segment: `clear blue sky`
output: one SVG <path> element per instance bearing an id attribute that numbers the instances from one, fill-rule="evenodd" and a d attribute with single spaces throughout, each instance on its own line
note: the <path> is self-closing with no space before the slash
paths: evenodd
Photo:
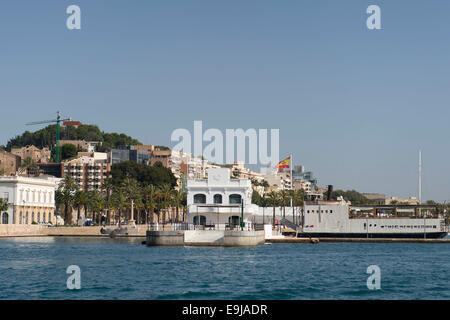
<path id="1" fill-rule="evenodd" d="M 450 112 L 450 0 L 420 1 L 329 1 L 271 0 L 107 1 L 17 0 L 0 3 L 0 101 L 2 112 L 0 144 L 27 129 L 25 122 L 52 118 L 57 110 L 83 123 L 98 124 L 103 131 L 124 132 L 148 144 L 170 145 L 170 133 L 177 128 L 192 128 L 194 120 L 202 120 L 206 128 L 280 128 L 280 157 L 293 152 L 296 164 L 302 164 L 314 171 L 321 185 L 334 184 L 335 188 L 356 189 L 362 192 L 380 192 L 396 196 L 417 195 L 417 153 L 420 146 L 423 150 L 424 199 L 450 200 L 450 151 L 448 147 Z M 69 31 L 66 27 L 66 7 L 72 4 L 80 5 L 82 12 L 82 31 Z M 371 4 L 380 5 L 382 12 L 382 30 L 371 31 L 366 28 L 366 7 Z"/>

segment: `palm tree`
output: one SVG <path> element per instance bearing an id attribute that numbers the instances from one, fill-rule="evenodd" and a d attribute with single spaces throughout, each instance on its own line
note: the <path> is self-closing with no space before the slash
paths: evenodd
<path id="1" fill-rule="evenodd" d="M 111 194 L 113 186 L 112 179 L 109 177 L 103 181 L 101 186 L 102 190 L 105 194 L 106 195 L 105 199 L 106 211 L 106 224 L 109 225 L 110 223 L 110 209 L 109 211 L 110 204 Z"/>
<path id="2" fill-rule="evenodd" d="M 128 200 L 123 189 L 119 186 L 115 186 L 114 188 L 113 186 L 113 190 L 111 198 L 111 204 L 115 210 L 119 213 L 118 223 L 119 229 L 121 226 L 121 217 L 123 209 L 125 208 L 128 202 Z"/>
<path id="3" fill-rule="evenodd" d="M 83 194 L 84 192 L 80 190 L 78 190 L 75 192 L 74 199 L 74 205 L 77 209 L 77 222 L 79 221 L 80 217 L 80 209 L 83 205 Z"/>
<path id="4" fill-rule="evenodd" d="M 31 157 L 26 157 L 21 164 L 19 168 L 19 173 L 21 174 L 26 173 L 29 177 L 31 173 L 32 174 L 36 177 L 39 173 L 39 171 L 38 167 Z"/>
<path id="5" fill-rule="evenodd" d="M 279 200 L 279 196 L 278 192 L 274 191 L 272 191 L 267 195 L 270 202 L 272 203 L 273 207 L 273 225 L 275 225 L 275 209 L 277 204 Z"/>
<path id="6" fill-rule="evenodd" d="M 138 201 L 140 198 L 142 191 L 142 189 L 139 183 L 135 179 L 128 177 L 126 177 L 123 181 L 121 185 L 125 194 L 131 205 L 130 207 L 134 205 L 134 203 Z M 134 220 L 134 216 L 131 216 L 131 219 Z"/>
<path id="7" fill-rule="evenodd" d="M 298 190 L 290 190 L 290 192 L 289 193 L 292 200 L 292 205 L 293 221 L 294 225 L 296 223 L 295 214 L 295 207 L 298 207 L 303 206 L 304 194 L 303 188 Z"/>
<path id="8" fill-rule="evenodd" d="M 97 222 L 100 226 L 101 221 L 100 217 L 100 213 L 103 209 L 104 207 L 104 203 L 102 194 L 97 190 L 95 190 L 88 192 L 89 199 L 88 204 L 88 205 L 91 209 L 92 213 L 92 221 L 95 222 L 96 220 L 96 213 L 98 213 L 97 218 Z"/>
<path id="9" fill-rule="evenodd" d="M 172 202 L 172 189 L 170 185 L 166 184 L 164 184 L 160 189 L 158 193 L 159 205 L 160 210 L 167 210 L 166 213 Z M 166 215 L 167 214 L 163 214 L 163 221 L 161 222 L 165 223 L 166 221 Z"/>
<path id="10" fill-rule="evenodd" d="M 285 208 L 288 198 L 289 200 L 289 195 L 287 191 L 283 189 L 281 191 L 280 189 L 279 195 L 281 203 L 283 210 L 283 218 L 285 218 Z"/>
<path id="11" fill-rule="evenodd" d="M 154 213 L 155 203 L 157 200 L 158 189 L 153 185 L 149 185 L 143 188 L 144 205 L 144 209 L 146 213 L 146 224 L 148 224 L 149 223 L 148 218 L 148 214 L 150 214 L 150 222 L 153 223 L 154 219 Z"/>
<path id="12" fill-rule="evenodd" d="M 75 193 L 77 189 L 75 181 L 71 175 L 66 175 L 63 180 L 60 184 L 58 188 L 57 201 L 64 206 L 64 220 L 65 224 L 72 224 L 72 211 Z"/>
<path id="13" fill-rule="evenodd" d="M 180 207 L 185 196 L 185 192 L 184 192 L 180 190 L 173 190 L 172 193 L 173 202 L 176 208 L 176 215 L 175 222 L 178 222 L 179 220 L 179 207 Z M 183 220 L 184 222 L 184 219 Z"/>

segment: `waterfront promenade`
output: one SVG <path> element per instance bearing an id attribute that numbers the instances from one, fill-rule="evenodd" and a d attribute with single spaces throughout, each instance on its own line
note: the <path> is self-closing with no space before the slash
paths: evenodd
<path id="1" fill-rule="evenodd" d="M 100 232 L 102 227 L 98 226 L 67 227 L 63 226 L 57 227 L 50 227 L 39 225 L 0 225 L 0 237 L 33 237 L 56 236 L 75 236 L 98 237 L 109 237 L 109 235 L 105 235 Z M 147 229 L 147 225 L 138 225 L 129 236 L 138 237 L 145 237 Z M 115 226 L 105 227 L 105 229 L 115 229 Z M 122 237 L 127 235 L 118 235 Z"/>
<path id="2" fill-rule="evenodd" d="M 68 227 L 63 226 L 55 227 L 50 227 L 39 225 L 0 225 L 0 238 L 15 237 L 93 237 L 108 238 L 109 235 L 100 233 L 102 227 L 98 226 Z M 284 237 L 276 237 L 264 240 L 267 243 L 293 243 L 338 242 L 378 243 L 450 243 L 450 238 L 436 239 L 412 239 L 390 238 L 335 238 L 321 237 L 312 239 L 317 241 L 313 241 L 309 238 L 298 238 L 286 236 Z M 119 234 L 115 237 L 140 237 L 145 238 L 148 227 L 147 225 L 137 225 L 133 231 L 128 234 Z M 173 230 L 171 225 L 160 225 L 160 230 L 170 231 Z M 109 226 L 104 229 L 113 229 L 118 228 L 115 226 Z"/>

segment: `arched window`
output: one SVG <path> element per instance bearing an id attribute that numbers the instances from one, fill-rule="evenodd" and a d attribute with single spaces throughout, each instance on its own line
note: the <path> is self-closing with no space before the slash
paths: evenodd
<path id="1" fill-rule="evenodd" d="M 34 212 L 32 212 L 31 219 L 31 223 L 35 222 L 35 217 Z"/>
<path id="2" fill-rule="evenodd" d="M 205 204 L 206 202 L 206 195 L 202 194 L 197 194 L 195 195 L 194 196 L 194 204 Z"/>
<path id="3" fill-rule="evenodd" d="M 20 212 L 19 217 L 19 224 L 23 224 L 23 214 L 24 213 Z"/>
<path id="4" fill-rule="evenodd" d="M 202 216 L 195 216 L 193 217 L 193 221 L 194 225 L 206 225 L 206 217 L 201 215 Z M 200 220 L 200 223 L 197 222 Z"/>
<path id="5" fill-rule="evenodd" d="M 8 224 L 9 222 L 9 216 L 7 212 L 3 212 L 2 217 L 2 224 Z"/>
<path id="6" fill-rule="evenodd" d="M 37 222 L 40 223 L 40 212 L 38 212 L 37 217 Z"/>
<path id="7" fill-rule="evenodd" d="M 25 217 L 25 224 L 28 224 L 29 222 L 29 216 L 28 212 L 26 212 Z"/>
<path id="8" fill-rule="evenodd" d="M 229 203 L 232 204 L 241 204 L 241 195 L 237 194 L 231 194 L 229 197 Z"/>
<path id="9" fill-rule="evenodd" d="M 220 194 L 215 194 L 214 197 L 214 204 L 222 204 L 222 195 Z"/>
<path id="10" fill-rule="evenodd" d="M 45 211 L 43 214 L 43 222 L 46 223 L 47 221 L 47 214 Z"/>

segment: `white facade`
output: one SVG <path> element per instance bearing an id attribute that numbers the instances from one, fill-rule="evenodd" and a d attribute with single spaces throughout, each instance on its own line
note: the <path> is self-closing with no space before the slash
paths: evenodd
<path id="1" fill-rule="evenodd" d="M 40 178 L 32 177 L 10 176 L 0 177 L 0 197 L 7 200 L 9 207 L 7 211 L 1 212 L 0 224 L 28 224 L 45 222 L 49 222 L 53 223 L 54 219 L 55 201 L 55 191 L 59 183 L 60 179 L 52 177 Z"/>
<path id="2" fill-rule="evenodd" d="M 227 225 L 238 225 L 242 214 L 241 204 L 243 204 L 244 210 L 244 223 L 249 224 L 251 216 L 258 211 L 258 206 L 251 203 L 251 199 L 253 190 L 249 179 L 230 179 L 230 169 L 220 168 L 210 168 L 208 171 L 208 179 L 187 180 L 187 200 L 188 212 L 187 217 L 189 223 L 208 225 L 214 225 L 218 228 L 223 228 Z"/>
<path id="3" fill-rule="evenodd" d="M 361 218 L 349 218 L 349 203 L 340 198 L 340 201 L 329 201 L 321 200 L 311 203 L 305 203 L 304 209 L 304 217 L 303 232 L 310 234 L 349 234 L 347 235 L 357 234 L 361 235 L 400 234 L 405 235 L 431 233 L 440 233 L 444 231 L 443 219 L 437 218 L 428 218 L 424 220 L 423 218 L 377 218 L 373 217 Z"/>

